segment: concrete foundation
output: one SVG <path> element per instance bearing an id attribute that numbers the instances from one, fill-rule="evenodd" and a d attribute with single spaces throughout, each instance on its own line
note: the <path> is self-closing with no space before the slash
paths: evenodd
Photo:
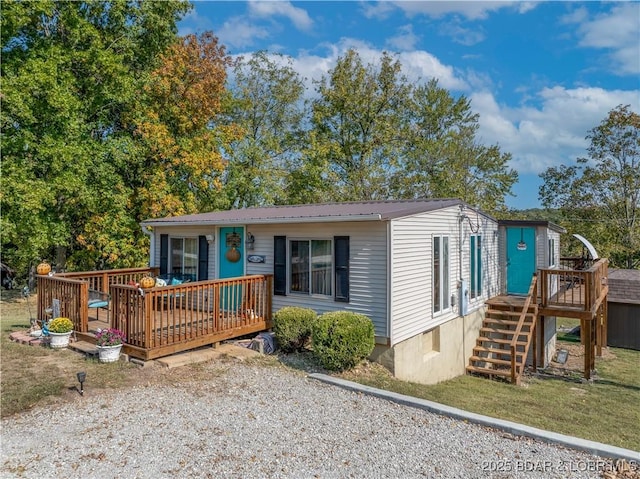
<path id="1" fill-rule="evenodd" d="M 465 368 L 471 355 L 482 324 L 484 313 L 484 307 L 464 317 L 457 317 L 430 330 L 390 347 L 377 346 L 372 355 L 372 359 L 380 363 L 392 372 L 395 377 L 401 380 L 414 382 L 422 384 L 433 384 L 465 374 Z"/>

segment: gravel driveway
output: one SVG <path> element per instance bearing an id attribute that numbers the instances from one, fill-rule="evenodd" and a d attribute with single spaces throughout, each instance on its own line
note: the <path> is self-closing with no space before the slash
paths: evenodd
<path id="1" fill-rule="evenodd" d="M 188 381 L 171 384 L 149 384 L 117 391 L 88 391 L 86 395 L 50 409 L 40 408 L 2 421 L 0 477 L 43 478 L 419 478 L 537 478 L 573 478 L 602 477 L 598 471 L 607 461 L 597 457 L 451 419 L 322 383 L 287 369 L 233 362 L 206 381 Z"/>

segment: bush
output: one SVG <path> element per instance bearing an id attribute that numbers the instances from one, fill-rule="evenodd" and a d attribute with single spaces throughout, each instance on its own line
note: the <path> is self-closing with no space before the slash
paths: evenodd
<path id="1" fill-rule="evenodd" d="M 312 342 L 314 353 L 324 367 L 331 370 L 342 371 L 353 367 L 363 359 L 369 356 L 373 350 L 375 340 L 373 323 L 366 315 L 345 311 L 323 313 L 314 324 L 312 335 Z"/>
<path id="2" fill-rule="evenodd" d="M 311 309 L 299 307 L 284 307 L 275 313 L 274 318 L 274 327 L 273 329 L 277 343 L 284 352 L 292 352 L 302 349 L 310 337 L 313 325 L 317 319 L 317 314 Z"/>

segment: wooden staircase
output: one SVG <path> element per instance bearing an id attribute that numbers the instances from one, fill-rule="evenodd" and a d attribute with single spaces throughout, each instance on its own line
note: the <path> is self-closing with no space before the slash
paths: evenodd
<path id="1" fill-rule="evenodd" d="M 534 345 L 534 368 L 536 363 L 535 329 L 538 315 L 537 294 L 537 276 L 534 275 L 526 298 L 517 304 L 512 303 L 487 302 L 488 306 L 480 333 L 466 369 L 467 373 L 486 376 L 490 378 L 499 377 L 518 384 L 524 371 L 527 357 L 532 341 Z"/>

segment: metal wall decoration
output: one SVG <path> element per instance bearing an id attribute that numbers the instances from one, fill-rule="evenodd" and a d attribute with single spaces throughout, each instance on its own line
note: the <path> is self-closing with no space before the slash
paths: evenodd
<path id="1" fill-rule="evenodd" d="M 241 242 L 241 238 L 240 234 L 236 233 L 235 230 L 231 233 L 227 233 L 226 238 L 226 245 L 229 249 L 225 254 L 225 258 L 230 262 L 234 263 L 239 261 L 241 256 L 240 250 L 236 249 L 240 246 Z"/>
<path id="2" fill-rule="evenodd" d="M 250 263 L 265 263 L 266 261 L 266 256 L 264 255 L 250 255 L 247 257 L 247 261 Z"/>

